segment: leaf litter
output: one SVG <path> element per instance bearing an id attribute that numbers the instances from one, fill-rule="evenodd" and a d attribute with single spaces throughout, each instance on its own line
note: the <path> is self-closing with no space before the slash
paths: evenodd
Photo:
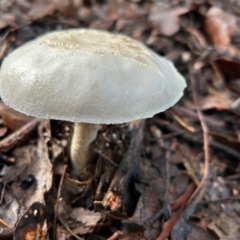
<path id="1" fill-rule="evenodd" d="M 67 165 L 69 156 L 69 140 L 72 124 L 55 120 L 47 121 L 30 118 L 14 111 L 0 103 L 0 225 L 0 238 L 31 239 L 35 237 L 65 239 L 166 239 L 170 236 L 174 239 L 211 239 L 239 239 L 239 210 L 240 148 L 239 97 L 240 89 L 239 20 L 240 6 L 237 1 L 223 0 L 156 1 L 136 0 L 99 1 L 83 0 L 66 1 L 62 0 L 2 0 L 0 4 L 0 62 L 10 52 L 27 41 L 52 30 L 76 27 L 88 27 L 123 33 L 143 42 L 155 51 L 173 61 L 178 70 L 184 75 L 188 83 L 188 87 L 182 100 L 174 107 L 142 123 L 138 122 L 118 125 L 102 126 L 96 140 L 91 147 L 92 161 L 86 170 L 88 178 L 80 181 L 71 174 L 71 166 Z M 30 225 L 25 216 L 32 218 L 34 227 L 31 233 L 32 238 L 24 238 L 23 232 L 29 232 Z M 135 152 L 131 147 L 135 143 Z"/>

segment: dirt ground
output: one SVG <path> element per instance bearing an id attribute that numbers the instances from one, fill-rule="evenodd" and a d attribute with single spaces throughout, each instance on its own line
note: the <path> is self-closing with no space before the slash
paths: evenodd
<path id="1" fill-rule="evenodd" d="M 50 31 L 71 28 L 89 28 L 102 29 L 116 33 L 122 33 L 142 42 L 156 52 L 172 61 L 180 73 L 185 77 L 187 84 L 184 95 L 176 105 L 152 118 L 119 125 L 102 125 L 96 139 L 91 146 L 91 160 L 85 170 L 85 175 L 82 179 L 74 177 L 69 158 L 69 140 L 72 130 L 72 123 L 55 120 L 42 120 L 24 115 L 0 103 L 0 239 L 31 240 L 58 239 L 121 240 L 150 239 L 195 240 L 199 239 L 212 240 L 240 240 L 240 120 L 240 2 L 236 0 L 61 0 L 0 0 L 0 63 L 12 51 L 26 42 Z"/>

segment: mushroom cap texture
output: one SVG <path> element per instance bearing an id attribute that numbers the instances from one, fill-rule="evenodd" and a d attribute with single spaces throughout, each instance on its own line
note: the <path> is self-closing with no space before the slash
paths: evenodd
<path id="1" fill-rule="evenodd" d="M 181 97 L 186 86 L 185 80 L 177 71 L 171 62 L 153 52 L 141 43 L 126 36 L 98 30 L 82 29 L 72 29 L 51 32 L 27 43 L 11 53 L 3 62 L 0 73 L 0 94 L 3 101 L 11 107 L 25 114 L 47 119 L 56 119 L 76 122 L 103 123 L 107 124 L 128 122 L 133 120 L 151 117 L 155 114 L 163 111 L 175 104 Z"/>

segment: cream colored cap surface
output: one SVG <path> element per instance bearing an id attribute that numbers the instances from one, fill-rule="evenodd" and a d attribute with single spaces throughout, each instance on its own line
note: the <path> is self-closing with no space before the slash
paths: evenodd
<path id="1" fill-rule="evenodd" d="M 133 120 L 151 117 L 155 114 L 165 110 L 175 104 L 183 94 L 186 83 L 184 79 L 177 71 L 171 62 L 156 54 L 139 42 L 128 37 L 97 30 L 81 29 L 70 29 L 72 30 L 55 31 L 40 37 L 20 47 L 9 55 L 3 62 L 0 72 L 0 94 L 3 101 L 11 107 L 26 114 L 42 118 L 52 119 L 67 120 L 76 122 L 103 123 L 107 124 L 128 122 Z"/>

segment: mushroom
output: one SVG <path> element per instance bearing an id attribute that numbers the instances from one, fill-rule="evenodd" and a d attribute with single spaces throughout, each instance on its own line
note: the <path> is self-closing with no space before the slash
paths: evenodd
<path id="1" fill-rule="evenodd" d="M 73 169 L 80 173 L 87 163 L 89 154 L 89 145 L 96 138 L 99 124 L 117 124 L 150 117 L 165 110 L 175 104 L 181 97 L 186 86 L 185 80 L 177 71 L 171 62 L 155 53 L 141 43 L 126 36 L 98 30 L 82 29 L 71 29 L 51 32 L 25 44 L 10 54 L 3 62 L 0 73 L 0 94 L 3 101 L 11 107 L 28 115 L 46 119 L 66 120 L 75 122 L 70 152 Z"/>

